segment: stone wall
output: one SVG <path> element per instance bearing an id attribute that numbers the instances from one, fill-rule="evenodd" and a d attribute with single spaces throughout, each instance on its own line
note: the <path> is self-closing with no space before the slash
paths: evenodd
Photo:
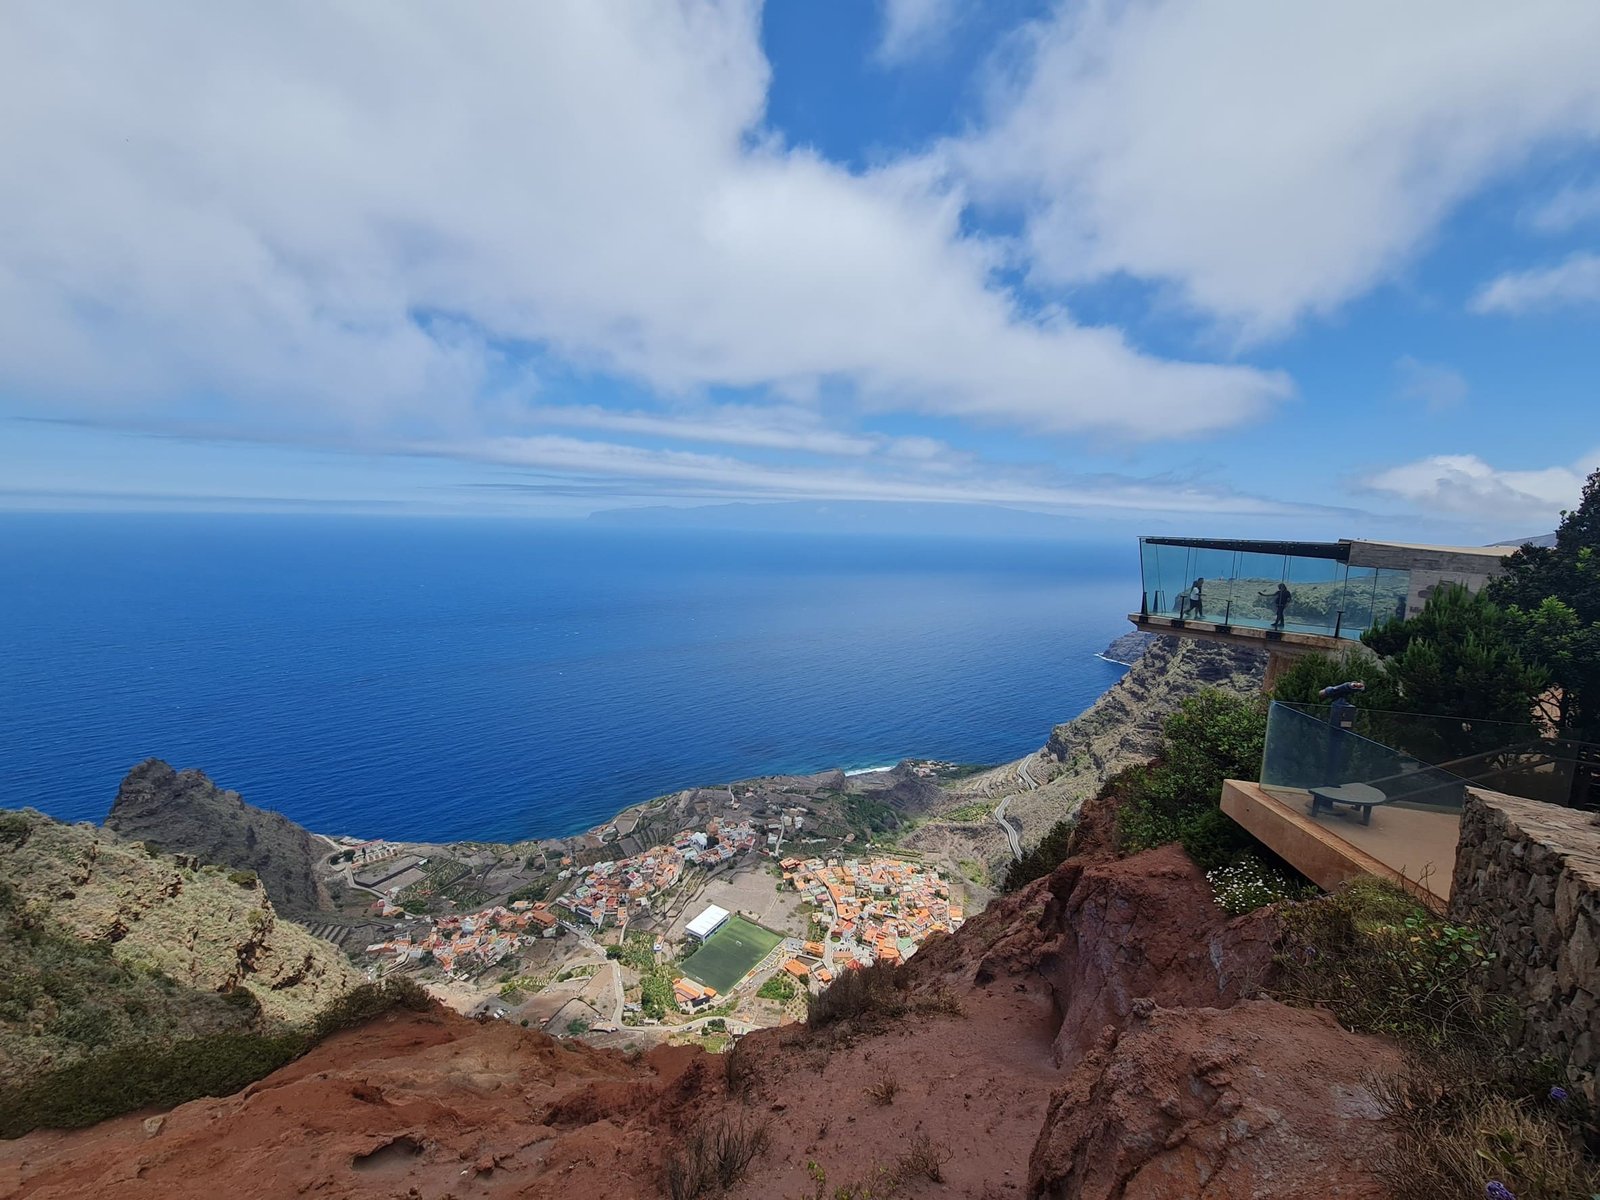
<path id="1" fill-rule="evenodd" d="M 1600 828 L 1595 814 L 1469 788 L 1461 826 L 1450 908 L 1451 918 L 1485 929 L 1489 946 L 1498 956 L 1492 966 L 1492 986 L 1515 1001 L 1521 1013 L 1520 1042 L 1531 1054 L 1549 1054 L 1569 1063 L 1570 1080 L 1594 1101 L 1600 1101 L 1597 1079 L 1600 1068 Z"/>

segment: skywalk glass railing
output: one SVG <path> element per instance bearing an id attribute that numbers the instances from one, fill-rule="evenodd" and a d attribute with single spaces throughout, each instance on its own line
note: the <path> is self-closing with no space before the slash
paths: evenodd
<path id="1" fill-rule="evenodd" d="M 1262 787 L 1308 793 L 1346 789 L 1345 797 L 1364 796 L 1371 804 L 1459 811 L 1468 785 L 1560 805 L 1590 806 L 1595 764 L 1600 761 L 1600 747 L 1548 736 L 1531 721 L 1525 724 L 1356 709 L 1274 702 L 1270 708 L 1261 776 Z"/>
<path id="2" fill-rule="evenodd" d="M 1347 543 L 1269 542 L 1141 537 L 1142 614 L 1215 625 L 1358 639 L 1363 631 L 1404 613 L 1410 586 L 1410 571 L 1349 565 Z"/>

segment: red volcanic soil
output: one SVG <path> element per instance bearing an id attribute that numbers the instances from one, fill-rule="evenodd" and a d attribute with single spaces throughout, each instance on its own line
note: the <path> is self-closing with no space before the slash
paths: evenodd
<path id="1" fill-rule="evenodd" d="M 1364 1078 L 1397 1062 L 1388 1044 L 1342 1031 L 1328 1018 L 1249 997 L 1269 968 L 1270 918 L 1228 919 L 1189 860 L 1172 847 L 1120 861 L 1075 861 L 987 909 L 953 937 L 933 940 L 909 963 L 909 1001 L 952 1011 L 856 1019 L 814 1032 L 796 1025 L 752 1034 L 739 1044 L 738 1087 L 730 1090 L 725 1059 L 690 1048 L 662 1048 L 636 1059 L 496 1023 L 482 1026 L 442 1011 L 392 1016 L 330 1039 L 299 1061 L 232 1097 L 194 1101 L 163 1115 L 130 1116 L 74 1133 L 36 1133 L 0 1146 L 0 1194 L 48 1198 L 210 1200 L 225 1197 L 593 1197 L 616 1200 L 664 1195 L 664 1165 L 698 1131 L 729 1121 L 764 1126 L 770 1143 L 728 1195 L 799 1200 L 862 1185 L 875 1196 L 1166 1198 L 1375 1197 L 1383 1194 L 1364 1167 L 1386 1134 Z M 918 1173 L 906 1157 L 921 1148 L 933 1170 Z"/>

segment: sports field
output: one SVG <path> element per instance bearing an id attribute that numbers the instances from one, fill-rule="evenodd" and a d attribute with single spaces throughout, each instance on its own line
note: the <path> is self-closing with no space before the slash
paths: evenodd
<path id="1" fill-rule="evenodd" d="M 755 966 L 782 941 L 782 936 L 737 916 L 733 916 L 684 962 L 683 970 L 685 975 L 701 984 L 715 989 L 719 995 L 727 994 Z"/>

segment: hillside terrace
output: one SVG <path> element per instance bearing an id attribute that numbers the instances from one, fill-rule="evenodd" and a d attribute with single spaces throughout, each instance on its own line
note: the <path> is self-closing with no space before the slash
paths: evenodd
<path id="1" fill-rule="evenodd" d="M 783 880 L 816 904 L 822 913 L 832 913 L 828 934 L 849 963 L 864 965 L 882 959 L 893 963 L 905 960 L 934 932 L 952 932 L 964 922 L 964 909 L 959 900 L 951 899 L 949 883 L 936 872 L 902 860 L 879 857 L 871 859 L 783 859 Z"/>

